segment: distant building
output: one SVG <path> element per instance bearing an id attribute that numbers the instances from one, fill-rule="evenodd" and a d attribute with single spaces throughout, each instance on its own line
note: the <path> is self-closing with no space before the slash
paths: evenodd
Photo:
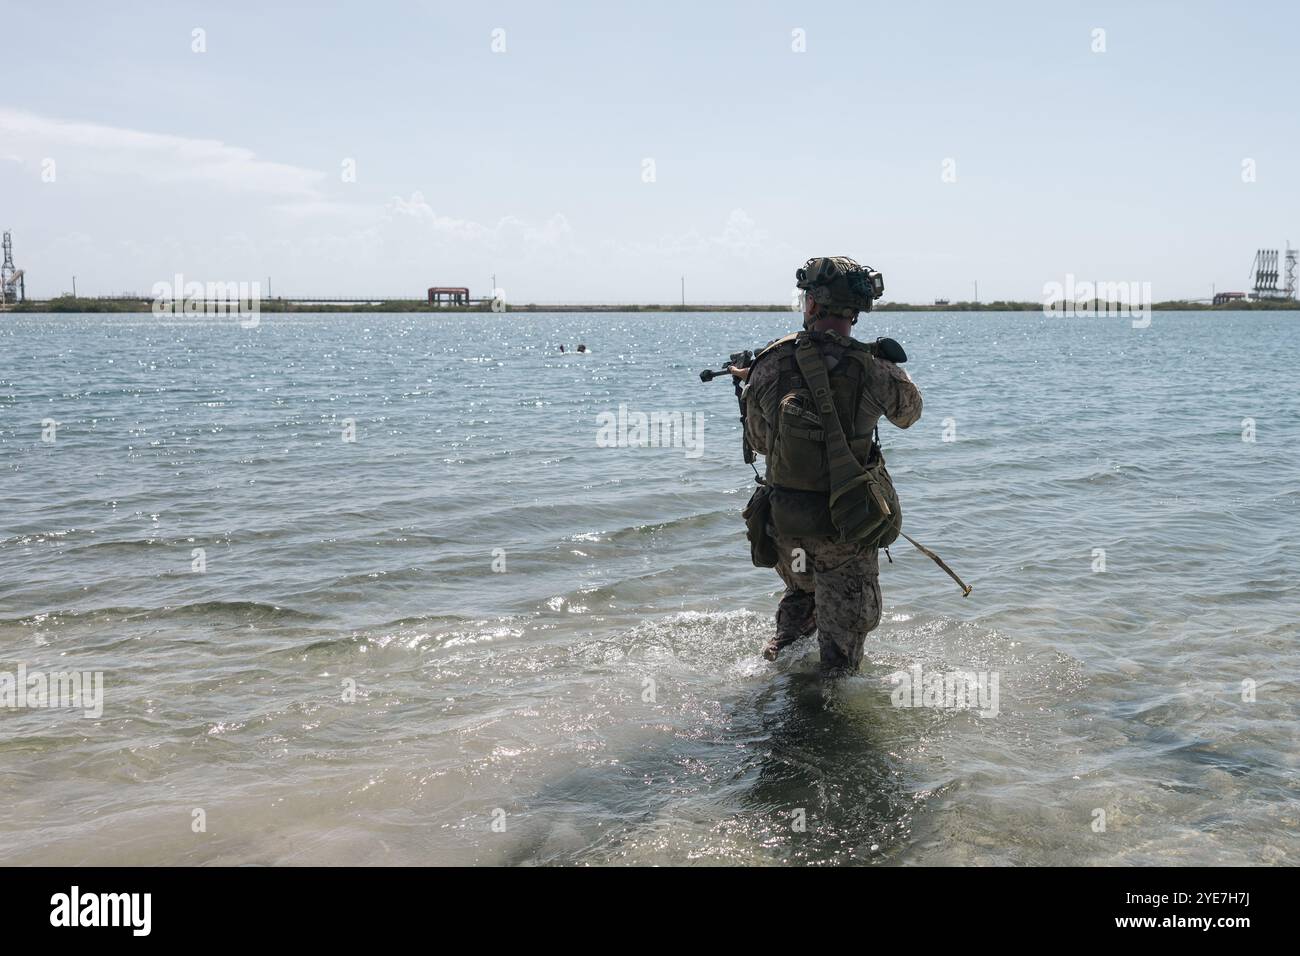
<path id="1" fill-rule="evenodd" d="M 469 304 L 470 296 L 469 288 L 464 287 L 429 287 L 428 292 L 428 303 L 432 306 L 460 306 Z"/>
<path id="2" fill-rule="evenodd" d="M 1221 305 L 1233 301 L 1240 300 L 1244 300 L 1247 295 L 1243 292 L 1222 292 L 1214 295 L 1213 300 L 1213 305 Z"/>

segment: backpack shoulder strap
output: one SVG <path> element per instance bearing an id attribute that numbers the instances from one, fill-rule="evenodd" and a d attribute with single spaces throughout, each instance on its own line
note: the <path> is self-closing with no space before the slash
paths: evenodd
<path id="1" fill-rule="evenodd" d="M 774 340 L 770 342 L 754 356 L 754 362 L 756 362 L 761 358 L 780 349 L 784 345 L 795 342 L 800 333 L 792 333 L 783 337 Z"/>

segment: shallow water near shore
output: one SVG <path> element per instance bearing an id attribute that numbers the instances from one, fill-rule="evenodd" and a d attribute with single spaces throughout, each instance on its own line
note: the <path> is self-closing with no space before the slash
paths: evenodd
<path id="1" fill-rule="evenodd" d="M 0 533 L 0 671 L 103 671 L 103 716 L 49 708 L 0 709 L 0 864 L 1295 864 L 1300 851 L 1297 770 L 1300 610 L 1300 330 L 1296 313 L 1155 313 L 1145 330 L 1122 318 L 1061 319 L 1034 314 L 884 313 L 863 317 L 860 338 L 889 334 L 905 344 L 926 411 L 911 430 L 881 429 L 909 530 L 975 585 L 968 599 L 925 557 L 901 543 L 881 566 L 885 611 L 859 676 L 826 683 L 817 674 L 815 641 L 802 641 L 773 665 L 759 657 L 779 592 L 775 573 L 751 567 L 738 513 L 752 489 L 729 385 L 698 382 L 697 371 L 794 328 L 784 314 L 264 315 L 259 326 L 142 316 L 6 315 L 0 325 L 0 447 L 5 518 Z M 926 674 L 971 671 L 998 675 L 998 712 L 894 706 L 892 675 L 919 665 Z M 704 413 L 703 447 L 602 447 L 597 416 L 627 410 Z"/>

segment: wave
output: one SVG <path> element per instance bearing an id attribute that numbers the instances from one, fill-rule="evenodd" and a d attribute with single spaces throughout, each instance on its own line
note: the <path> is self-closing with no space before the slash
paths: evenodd
<path id="1" fill-rule="evenodd" d="M 215 621 L 219 623 L 311 623 L 326 619 L 324 615 L 265 602 L 212 600 L 180 605 L 155 607 L 121 606 L 75 610 L 56 610 L 12 618 L 0 618 L 0 626 L 10 625 L 19 626 L 47 625 L 85 620 L 157 621 L 199 619 L 207 623 Z"/>
<path id="2" fill-rule="evenodd" d="M 667 531 L 704 525 L 720 517 L 738 520 L 738 511 L 730 509 L 718 509 L 669 519 L 663 521 L 623 526 L 610 531 L 577 533 L 568 535 L 561 539 L 562 543 L 614 542 Z"/>

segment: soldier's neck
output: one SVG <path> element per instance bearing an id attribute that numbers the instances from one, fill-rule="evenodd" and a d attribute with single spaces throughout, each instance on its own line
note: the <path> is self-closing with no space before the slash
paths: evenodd
<path id="1" fill-rule="evenodd" d="M 811 327 L 812 331 L 829 331 L 847 337 L 851 336 L 852 323 L 849 319 L 837 318 L 824 318 L 816 320 Z"/>

